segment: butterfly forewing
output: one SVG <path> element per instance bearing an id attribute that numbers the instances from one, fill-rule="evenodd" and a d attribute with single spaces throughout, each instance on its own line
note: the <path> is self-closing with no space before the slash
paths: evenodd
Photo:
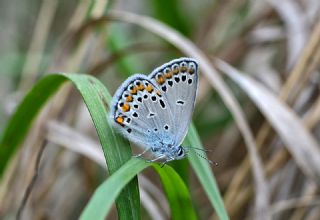
<path id="1" fill-rule="evenodd" d="M 117 91 L 113 99 L 111 113 L 111 118 L 117 128 L 130 140 L 142 146 L 157 148 L 164 142 L 173 144 L 174 136 L 171 128 L 173 125 L 173 117 L 170 111 L 168 102 L 167 101 L 159 87 L 147 77 L 145 75 L 135 74 L 126 80 Z"/>
<path id="2" fill-rule="evenodd" d="M 181 59 L 176 59 L 159 67 L 152 72 L 149 76 L 152 82 L 158 86 L 162 92 L 165 99 L 168 102 L 169 106 L 168 112 L 169 110 L 173 116 L 173 130 L 175 134 L 174 139 L 175 145 L 180 145 L 184 138 L 187 132 L 192 116 L 194 108 L 196 95 L 198 84 L 198 66 L 197 62 L 193 59 L 189 58 L 179 58 Z"/>

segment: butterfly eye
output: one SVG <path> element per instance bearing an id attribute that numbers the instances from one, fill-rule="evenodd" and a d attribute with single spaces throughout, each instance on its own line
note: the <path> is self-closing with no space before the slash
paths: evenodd
<path id="1" fill-rule="evenodd" d="M 178 151 L 178 156 L 181 157 L 184 153 L 183 149 L 182 148 L 181 146 Z"/>
<path id="2" fill-rule="evenodd" d="M 186 62 L 182 62 L 180 65 L 181 72 L 186 72 L 187 70 L 187 63 Z"/>

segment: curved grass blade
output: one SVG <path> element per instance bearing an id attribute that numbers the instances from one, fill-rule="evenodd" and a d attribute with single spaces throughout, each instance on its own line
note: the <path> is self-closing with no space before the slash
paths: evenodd
<path id="1" fill-rule="evenodd" d="M 211 170 L 209 163 L 205 160 L 196 155 L 193 151 L 189 151 L 188 158 L 194 170 L 204 189 L 207 194 L 210 201 L 213 205 L 219 219 L 224 220 L 229 219 L 227 212 L 225 210 L 224 204 L 221 196 L 216 182 Z M 193 124 L 191 124 L 188 134 L 185 141 L 185 146 L 191 146 L 199 148 L 203 148 L 198 134 Z"/>
<path id="2" fill-rule="evenodd" d="M 132 158 L 120 168 L 97 188 L 89 202 L 83 211 L 80 217 L 81 220 L 89 220 L 93 219 L 98 220 L 104 220 L 111 208 L 115 200 L 121 191 L 130 180 L 137 174 L 147 167 L 153 165 L 150 163 L 146 163 L 146 161 L 135 158 Z M 126 219 L 131 219 L 130 217 Z M 127 207 L 128 210 L 130 207 Z"/>
<path id="3" fill-rule="evenodd" d="M 19 145 L 23 140 L 27 134 L 30 127 L 37 114 L 47 101 L 59 88 L 65 81 L 71 81 L 81 94 L 86 104 L 91 116 L 104 152 L 108 168 L 110 174 L 114 173 L 124 163 L 131 158 L 131 149 L 128 142 L 114 132 L 107 120 L 107 115 L 106 108 L 111 99 L 110 95 L 102 83 L 95 78 L 87 75 L 71 74 L 51 74 L 40 80 L 26 96 L 9 121 L 8 125 L 0 141 L 0 174 L 1 176 L 9 160 L 15 153 Z M 140 219 L 140 204 L 137 178 L 134 178 L 122 191 L 116 202 L 118 213 L 120 219 Z"/>
<path id="4" fill-rule="evenodd" d="M 197 219 L 192 204 L 188 190 L 180 176 L 169 165 L 162 168 L 157 164 L 151 163 L 147 163 L 143 160 L 135 158 L 132 158 L 97 188 L 89 202 L 82 213 L 80 219 L 84 220 L 91 219 L 101 220 L 105 219 L 114 201 L 124 186 L 136 175 L 144 169 L 150 166 L 152 166 L 159 174 L 169 201 L 171 212 L 171 219 L 178 220 L 191 219 Z"/>
<path id="5" fill-rule="evenodd" d="M 0 179 L 9 161 L 17 150 L 18 146 L 23 140 L 27 134 L 33 120 L 43 106 L 46 101 L 54 94 L 65 80 L 64 77 L 58 76 L 54 76 L 55 79 L 44 78 L 41 83 L 37 83 L 29 93 L 25 97 L 17 108 L 15 112 L 9 120 L 0 140 Z"/>
<path id="6" fill-rule="evenodd" d="M 155 165 L 153 167 L 159 175 L 168 199 L 171 211 L 171 219 L 175 220 L 182 219 L 180 220 L 188 219 L 190 220 L 197 219 L 197 217 L 191 202 L 190 194 L 183 180 L 172 167 L 168 166 L 162 167 Z"/>

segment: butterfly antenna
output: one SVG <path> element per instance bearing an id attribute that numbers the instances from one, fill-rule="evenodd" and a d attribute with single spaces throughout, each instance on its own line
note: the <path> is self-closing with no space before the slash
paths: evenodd
<path id="1" fill-rule="evenodd" d="M 212 161 L 205 156 L 204 156 L 193 150 L 194 153 L 198 156 L 206 160 L 211 164 L 213 164 L 217 166 L 219 164 L 216 162 Z"/>
<path id="2" fill-rule="evenodd" d="M 209 150 L 200 148 L 192 147 L 186 147 L 189 149 L 193 149 L 205 152 L 212 152 L 212 151 L 210 148 Z"/>

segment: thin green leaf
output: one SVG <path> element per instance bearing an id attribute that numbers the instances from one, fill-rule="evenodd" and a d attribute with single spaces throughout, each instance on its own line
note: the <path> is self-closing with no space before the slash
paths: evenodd
<path id="1" fill-rule="evenodd" d="M 217 184 L 213 175 L 209 164 L 206 160 L 198 156 L 191 150 L 189 153 L 189 160 L 193 168 L 195 173 L 199 179 L 211 203 L 215 209 L 217 214 L 221 220 L 229 219 L 228 215 L 225 209 L 224 204 L 219 191 Z M 200 140 L 195 128 L 193 124 L 191 124 L 188 134 L 185 141 L 185 146 L 191 146 L 199 148 L 203 148 Z"/>
<path id="2" fill-rule="evenodd" d="M 121 191 L 125 186 L 133 177 L 144 169 L 153 164 L 149 163 L 146 163 L 146 161 L 135 158 L 132 158 L 119 169 L 105 181 L 97 188 L 89 202 L 81 214 L 80 219 L 85 220 L 89 220 L 93 219 L 98 220 L 104 220 L 111 208 L 113 203 Z M 128 210 L 131 207 L 127 207 Z"/>
<path id="3" fill-rule="evenodd" d="M 169 166 L 160 167 L 154 164 L 153 168 L 157 171 L 161 178 L 162 183 L 168 199 L 171 211 L 171 219 L 176 220 L 180 219 L 183 220 L 187 219 L 191 220 L 193 219 L 197 219 L 196 214 L 192 205 L 190 194 L 184 182 L 174 169 Z"/>
<path id="4" fill-rule="evenodd" d="M 171 218 L 175 220 L 193 219 L 197 219 L 190 197 L 190 194 L 184 182 L 174 169 L 169 166 L 166 166 L 162 168 L 157 164 L 153 163 L 146 163 L 146 161 L 135 158 L 132 158 L 109 178 L 97 188 L 91 199 L 82 213 L 80 219 L 84 220 L 91 219 L 101 220 L 105 219 L 114 201 L 124 186 L 137 174 L 147 167 L 152 166 L 156 170 L 160 177 L 167 195 L 171 210 Z"/>
<path id="5" fill-rule="evenodd" d="M 44 78 L 41 82 L 36 84 L 31 91 L 27 94 L 18 107 L 13 115 L 8 122 L 7 126 L 0 140 L 0 178 L 1 178 L 6 167 L 6 166 L 16 151 L 19 145 L 23 140 L 28 132 L 32 122 L 44 104 L 57 90 L 65 80 L 62 76 L 51 76 L 55 79 L 48 78 Z"/>

